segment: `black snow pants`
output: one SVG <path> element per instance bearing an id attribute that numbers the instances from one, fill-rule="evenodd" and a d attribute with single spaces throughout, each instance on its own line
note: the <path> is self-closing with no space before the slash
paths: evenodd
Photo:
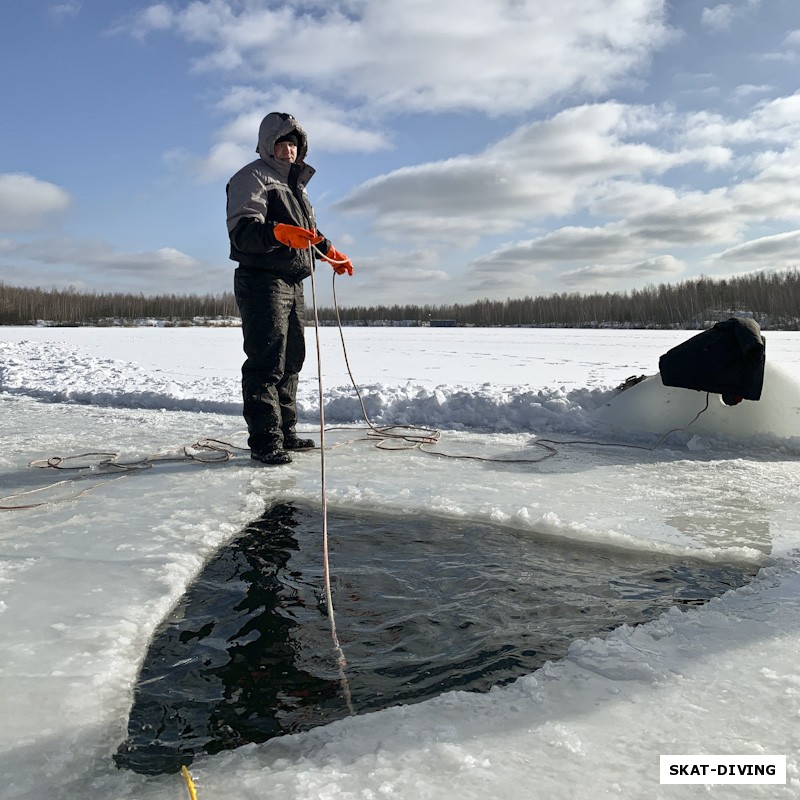
<path id="1" fill-rule="evenodd" d="M 240 265 L 235 271 L 234 292 L 242 320 L 244 351 L 247 357 L 242 366 L 243 413 L 249 432 L 248 445 L 252 451 L 267 452 L 282 448 L 284 437 L 295 434 L 298 376 L 305 358 L 304 319 L 304 300 L 302 282 L 288 282 L 262 269 Z"/>

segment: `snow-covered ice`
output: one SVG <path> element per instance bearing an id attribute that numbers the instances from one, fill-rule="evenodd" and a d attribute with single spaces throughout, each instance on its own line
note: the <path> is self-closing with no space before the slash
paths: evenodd
<path id="1" fill-rule="evenodd" d="M 490 520 L 538 536 L 762 566 L 754 582 L 700 607 L 668 613 L 651 623 L 571 645 L 568 656 L 487 695 L 452 692 L 421 704 L 351 718 L 313 730 L 199 759 L 191 766 L 200 798 L 410 798 L 795 797 L 800 787 L 800 505 L 796 462 L 800 449 L 800 334 L 767 332 L 767 368 L 763 401 L 727 408 L 713 396 L 708 410 L 683 431 L 705 404 L 705 394 L 663 388 L 656 375 L 619 395 L 614 388 L 632 374 L 656 374 L 659 355 L 692 334 L 672 331 L 349 328 L 345 331 L 351 364 L 373 422 L 434 426 L 442 430 L 439 452 L 519 460 L 517 464 L 437 458 L 417 450 L 385 451 L 365 439 L 335 329 L 321 329 L 326 421 L 335 429 L 327 433 L 328 504 L 338 507 Z M 35 507 L 4 512 L 0 544 L 0 798 L 178 798 L 187 792 L 179 775 L 145 777 L 115 768 L 110 757 L 124 737 L 135 680 L 152 633 L 211 555 L 275 500 L 319 501 L 319 455 L 305 453 L 284 469 L 255 468 L 240 451 L 228 462 L 165 461 L 148 470 L 122 472 L 98 467 L 108 452 L 127 463 L 156 454 L 181 456 L 183 447 L 206 437 L 244 445 L 239 399 L 240 332 L 236 329 L 92 329 L 0 328 L 0 504 Z M 659 786 L 659 754 L 786 754 L 787 785 Z M 313 434 L 318 415 L 313 332 L 308 332 L 309 355 L 299 395 L 303 430 Z M 75 473 L 30 467 L 32 460 L 88 454 L 63 465 L 93 467 Z M 542 461 L 541 439 L 613 442 L 627 447 L 556 444 L 557 455 Z"/>

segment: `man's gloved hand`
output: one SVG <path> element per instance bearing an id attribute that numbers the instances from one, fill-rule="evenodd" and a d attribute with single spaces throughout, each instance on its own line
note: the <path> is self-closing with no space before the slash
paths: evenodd
<path id="1" fill-rule="evenodd" d="M 291 248 L 298 249 L 306 249 L 310 244 L 313 245 L 322 241 L 323 237 L 319 235 L 314 231 L 297 226 L 282 223 L 278 223 L 274 225 L 273 233 L 276 239 L 281 243 Z"/>
<path id="2" fill-rule="evenodd" d="M 320 257 L 324 260 L 331 264 L 335 273 L 339 275 L 347 274 L 352 276 L 354 271 L 352 263 L 346 256 L 331 245 L 327 253 Z"/>

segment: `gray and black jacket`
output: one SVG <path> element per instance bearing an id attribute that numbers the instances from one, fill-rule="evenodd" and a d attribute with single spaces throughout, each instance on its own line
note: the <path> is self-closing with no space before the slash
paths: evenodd
<path id="1" fill-rule="evenodd" d="M 267 115 L 261 123 L 257 151 L 260 157 L 237 172 L 227 183 L 227 226 L 231 245 L 230 258 L 242 266 L 264 269 L 289 282 L 299 282 L 311 274 L 311 262 L 308 251 L 289 248 L 276 240 L 272 231 L 276 223 L 284 223 L 315 230 L 314 212 L 307 196 L 305 186 L 316 171 L 304 161 L 307 151 L 307 135 L 295 118 L 288 114 L 274 112 Z M 276 140 L 295 130 L 300 138 L 296 163 L 292 164 L 274 158 L 274 145 Z M 327 239 L 315 246 L 324 254 L 328 251 L 330 243 Z"/>

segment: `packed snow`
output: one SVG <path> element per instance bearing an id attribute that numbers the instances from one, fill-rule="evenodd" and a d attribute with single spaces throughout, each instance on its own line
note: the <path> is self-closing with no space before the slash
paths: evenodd
<path id="1" fill-rule="evenodd" d="M 728 407 L 701 393 L 663 387 L 658 376 L 658 357 L 692 332 L 517 329 L 345 328 L 349 361 L 371 422 L 440 428 L 439 443 L 420 449 L 382 449 L 369 439 L 335 328 L 321 329 L 328 505 L 401 514 L 492 521 L 537 538 L 761 566 L 754 582 L 699 607 L 668 612 L 654 622 L 571 645 L 567 656 L 488 694 L 453 692 L 423 703 L 350 718 L 306 732 L 196 760 L 191 769 L 200 800 L 239 798 L 432 798 L 795 797 L 800 787 L 800 501 L 796 486 L 800 450 L 800 334 L 767 332 L 767 367 L 762 400 Z M 212 554 L 275 500 L 320 501 L 320 452 L 299 454 L 287 468 L 256 467 L 248 458 L 239 407 L 240 331 L 236 329 L 0 328 L 0 505 L 6 506 L 0 538 L 0 775 L 0 798 L 182 798 L 188 794 L 180 774 L 146 777 L 115 768 L 111 756 L 124 738 L 137 674 L 153 632 Z M 787 784 L 663 786 L 658 783 L 660 754 L 787 755 Z M 299 396 L 302 430 L 320 438 L 314 331 L 308 330 L 308 356 Z M 231 459 L 210 464 L 202 440 L 223 441 Z M 632 374 L 651 376 L 621 393 L 617 387 Z"/>

